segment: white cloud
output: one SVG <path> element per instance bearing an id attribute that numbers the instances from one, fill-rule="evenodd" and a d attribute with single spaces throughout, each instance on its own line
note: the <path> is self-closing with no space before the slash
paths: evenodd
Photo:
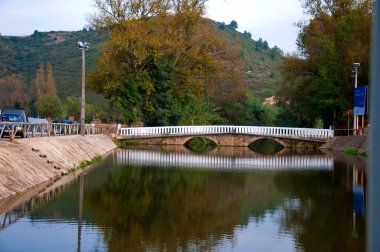
<path id="1" fill-rule="evenodd" d="M 228 23 L 232 20 L 236 20 L 239 26 L 238 31 L 248 30 L 255 39 L 261 38 L 268 41 L 270 46 L 276 45 L 287 52 L 295 51 L 295 41 L 297 34 L 297 29 L 293 24 L 301 19 L 303 15 L 299 0 L 209 0 L 208 5 L 208 17 L 214 20 Z M 95 11 L 93 7 L 93 0 L 0 0 L 0 32 L 4 35 L 28 35 L 32 34 L 34 30 L 44 31 L 59 30 L 77 30 L 81 29 L 87 25 L 86 17 Z"/>
<path id="2" fill-rule="evenodd" d="M 274 0 L 210 0 L 209 2 L 208 17 L 218 21 L 228 23 L 232 20 L 236 20 L 239 26 L 238 30 L 241 31 L 247 30 L 251 33 L 254 39 L 262 38 L 268 41 L 269 45 L 272 46 L 276 45 L 287 52 L 291 52 L 295 50 L 295 42 L 298 30 L 295 26 L 295 23 L 302 19 L 303 13 L 299 0 L 288 0 L 284 1 Z"/>

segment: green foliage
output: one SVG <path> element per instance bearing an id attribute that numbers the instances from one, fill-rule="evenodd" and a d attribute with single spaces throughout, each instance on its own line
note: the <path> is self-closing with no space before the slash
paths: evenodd
<path id="1" fill-rule="evenodd" d="M 252 124 L 253 125 L 264 125 L 269 126 L 273 124 L 275 117 L 276 110 L 275 112 L 272 107 L 264 105 L 262 102 L 257 99 L 251 99 L 247 101 L 247 105 L 246 109 L 247 117 Z"/>
<path id="2" fill-rule="evenodd" d="M 357 149 L 352 147 L 353 148 L 348 148 L 345 150 L 344 151 L 345 154 L 349 156 L 357 157 L 361 156 L 359 157 L 367 157 L 368 155 L 368 153 L 364 151 L 365 152 L 362 152 Z"/>
<path id="3" fill-rule="evenodd" d="M 188 103 L 182 108 L 181 113 L 181 118 L 178 124 L 181 125 L 205 125 L 222 124 L 226 121 L 219 115 L 217 110 L 211 102 L 207 102 L 201 99 L 191 96 L 189 99 Z"/>
<path id="4" fill-rule="evenodd" d="M 80 101 L 79 97 L 72 96 L 68 96 L 70 97 L 67 97 L 65 102 L 63 103 L 64 117 L 67 118 L 71 116 L 73 116 L 75 120 L 79 120 L 80 116 Z"/>
<path id="5" fill-rule="evenodd" d="M 146 126 L 162 126 L 177 125 L 180 119 L 181 115 L 179 100 L 175 96 L 175 92 L 177 88 L 177 84 L 174 80 L 174 68 L 166 59 L 161 57 L 154 60 L 152 67 L 151 74 L 151 79 L 154 84 L 154 88 L 151 93 L 147 98 L 146 103 L 142 110 L 143 116 L 144 121 Z"/>
<path id="6" fill-rule="evenodd" d="M 251 33 L 246 31 L 244 31 L 243 36 L 248 38 L 251 39 L 252 37 Z"/>
<path id="7" fill-rule="evenodd" d="M 122 45 L 123 36 L 117 37 L 116 47 L 111 46 L 108 55 L 119 59 L 116 66 L 106 62 L 109 67 L 97 66 L 106 75 L 92 75 L 94 82 L 100 87 L 86 90 L 86 102 L 97 106 L 89 105 L 86 121 L 91 121 L 95 117 L 107 121 L 131 122 L 142 119 L 147 125 L 171 125 L 190 120 L 186 119 L 194 110 L 194 102 L 202 110 L 207 112 L 194 121 L 206 121 L 202 118 L 208 113 L 212 116 L 207 122 L 234 123 L 242 116 L 241 112 L 245 101 L 243 84 L 256 93 L 261 98 L 272 96 L 277 88 L 278 75 L 275 69 L 281 59 L 280 55 L 272 52 L 272 49 L 255 51 L 255 42 L 250 37 L 248 32 L 242 34 L 223 23 L 217 24 L 211 20 L 201 19 L 200 26 L 188 33 L 199 32 L 198 37 L 208 39 L 191 40 L 183 37 L 179 46 L 174 38 L 171 43 L 158 48 L 153 42 L 146 51 L 136 47 L 136 54 L 124 57 L 126 52 Z M 90 50 L 86 52 L 86 68 L 88 73 L 94 70 L 94 62 L 101 52 L 101 44 L 110 39 L 109 32 L 99 34 L 93 28 L 74 32 L 43 32 L 35 31 L 31 37 L 10 37 L 0 36 L 0 48 L 2 56 L 0 60 L 0 108 L 20 107 L 26 110 L 28 115 L 37 116 L 36 101 L 36 81 L 39 80 L 40 90 L 48 90 L 45 84 L 55 82 L 58 97 L 63 100 L 63 117 L 73 116 L 79 120 L 79 106 L 71 98 L 80 96 L 81 64 L 80 52 L 75 45 L 77 41 L 87 41 L 91 43 Z M 136 57 L 147 69 L 136 74 L 126 70 L 126 65 Z M 147 35 L 151 35 L 152 25 L 136 34 L 145 43 Z M 221 69 L 218 65 L 231 67 L 218 73 L 215 69 Z M 165 38 L 176 35 L 164 30 L 157 34 L 169 34 Z M 201 54 L 202 48 L 210 49 L 209 53 Z M 169 53 L 167 48 L 174 48 L 175 52 Z M 49 90 L 54 94 L 54 88 L 51 84 Z M 187 110 L 186 115 L 182 115 L 183 108 Z M 111 105 L 107 106 L 108 101 L 104 97 L 108 97 Z M 143 44 L 136 40 L 134 44 Z M 54 73 L 54 80 L 49 73 Z M 203 106 L 204 103 L 211 103 L 207 106 Z M 179 60 L 174 62 L 179 54 Z M 152 57 L 147 57 L 147 52 Z"/>
<path id="8" fill-rule="evenodd" d="M 229 109 L 221 101 L 224 93 L 230 95 L 230 102 L 236 102 L 244 98 L 242 90 L 242 82 L 239 78 L 237 70 L 240 62 L 234 49 L 227 48 L 221 37 L 208 26 L 202 24 L 206 21 L 201 17 L 205 1 L 198 1 L 188 6 L 189 1 L 182 1 L 170 3 L 175 5 L 173 16 L 169 18 L 165 15 L 158 15 L 153 19 L 147 19 L 143 16 L 137 20 L 131 17 L 134 8 L 140 9 L 142 2 L 136 3 L 135 7 L 127 5 L 122 7 L 112 2 L 97 1 L 102 16 L 95 17 L 94 25 L 103 25 L 112 32 L 111 39 L 105 44 L 102 56 L 98 59 L 96 72 L 90 78 L 90 87 L 97 92 L 103 94 L 115 104 L 120 106 L 128 123 L 141 120 L 148 126 L 180 124 L 184 123 L 201 124 L 222 121 L 215 108 L 221 106 L 225 109 Z M 117 10 L 124 14 L 122 19 L 116 19 L 103 9 L 108 9 L 113 13 L 120 14 Z M 161 13 L 163 6 L 149 3 L 149 7 Z M 236 85 L 234 90 L 224 88 L 227 82 Z M 185 8 L 186 12 L 182 12 L 181 8 Z M 222 91 L 218 94 L 215 90 Z"/>
<path id="9" fill-rule="evenodd" d="M 237 21 L 233 20 L 232 20 L 229 25 L 229 27 L 235 30 L 239 27 L 238 26 Z"/>
<path id="10" fill-rule="evenodd" d="M 80 163 L 79 168 L 81 169 L 85 169 L 86 167 L 96 163 L 104 159 L 103 158 L 103 157 L 99 155 L 95 156 L 93 159 L 89 160 L 86 160 Z"/>
<path id="11" fill-rule="evenodd" d="M 81 68 L 81 57 L 80 52 L 76 46 L 76 41 L 87 41 L 91 43 L 91 48 L 86 54 L 86 60 L 87 72 L 92 70 L 94 58 L 99 54 L 99 43 L 109 38 L 107 34 L 99 34 L 93 30 L 90 31 L 62 32 L 43 32 L 35 31 L 34 34 L 28 37 L 12 37 L 0 36 L 0 49 L 1 53 L 0 66 L 0 80 L 6 79 L 14 74 L 20 77 L 23 88 L 22 93 L 26 98 L 28 104 L 34 104 L 33 100 L 37 90 L 35 80 L 38 70 L 42 67 L 45 80 L 40 79 L 39 83 L 43 90 L 48 90 L 50 94 L 55 94 L 53 83 L 55 83 L 57 95 L 63 100 L 69 96 L 76 96 L 80 95 Z M 102 97 L 90 91 L 86 91 L 86 100 L 91 103 L 96 103 L 104 109 L 106 106 L 106 100 Z M 33 106 L 28 105 L 26 109 L 30 111 L 32 116 L 36 116 Z M 23 102 L 17 95 L 12 95 L 13 99 Z M 54 78 L 51 77 L 53 72 Z M 48 86 L 44 87 L 45 83 Z"/>
<path id="12" fill-rule="evenodd" d="M 61 102 L 58 96 L 54 95 L 42 95 L 38 100 L 36 104 L 37 109 L 41 117 L 50 118 L 52 119 L 61 117 L 63 111 Z"/>
<path id="13" fill-rule="evenodd" d="M 363 85 L 368 84 L 369 59 L 369 52 L 373 4 L 372 0 L 357 1 L 351 0 L 333 2 L 325 0 L 320 1 L 314 0 L 304 0 L 303 5 L 305 10 L 311 17 L 308 23 L 299 23 L 300 30 L 297 42 L 299 50 L 299 55 L 290 55 L 285 57 L 282 68 L 283 74 L 282 84 L 278 95 L 282 97 L 284 102 L 288 103 L 293 112 L 297 117 L 298 125 L 310 127 L 314 125 L 315 121 L 321 118 L 325 127 L 343 122 L 343 112 L 353 106 L 353 82 L 351 75 L 353 62 L 361 62 L 362 66 L 359 77 L 359 82 Z"/>

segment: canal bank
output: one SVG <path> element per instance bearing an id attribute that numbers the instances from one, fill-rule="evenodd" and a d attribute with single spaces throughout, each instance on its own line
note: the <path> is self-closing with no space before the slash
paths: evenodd
<path id="1" fill-rule="evenodd" d="M 351 148 L 355 149 L 360 152 L 368 152 L 369 146 L 369 140 L 368 135 L 361 135 L 357 136 L 341 136 L 335 137 L 331 139 L 325 144 L 321 147 L 323 149 L 327 149 L 339 151 L 346 151 L 346 150 Z"/>
<path id="2" fill-rule="evenodd" d="M 39 138 L 17 139 L 12 143 L 8 142 L 0 142 L 0 200 L 14 196 L 30 190 L 39 185 L 43 185 L 48 184 L 61 178 L 62 176 L 79 167 L 81 163 L 87 160 L 91 160 L 98 156 L 102 156 L 116 148 L 116 146 L 110 138 L 104 135 L 88 135 L 84 137 L 76 136 L 47 137 Z"/>

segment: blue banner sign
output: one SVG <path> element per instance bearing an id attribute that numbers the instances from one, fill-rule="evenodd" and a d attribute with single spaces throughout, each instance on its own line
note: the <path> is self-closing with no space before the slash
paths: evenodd
<path id="1" fill-rule="evenodd" d="M 366 94 L 367 86 L 361 86 L 354 89 L 354 115 L 356 116 L 361 115 L 365 115 L 366 101 Z"/>

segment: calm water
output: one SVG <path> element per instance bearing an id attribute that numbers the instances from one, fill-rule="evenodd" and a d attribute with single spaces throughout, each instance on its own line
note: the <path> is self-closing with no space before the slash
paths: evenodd
<path id="1" fill-rule="evenodd" d="M 195 154 L 185 149 L 169 150 L 118 150 L 90 169 L 86 175 L 76 178 L 72 182 L 43 195 L 36 197 L 7 213 L 2 213 L 0 220 L 0 251 L 277 251 L 365 251 L 365 165 L 359 160 L 347 160 L 343 157 L 319 154 L 275 155 L 258 155 L 247 149 L 225 148 L 215 150 L 208 154 Z"/>

